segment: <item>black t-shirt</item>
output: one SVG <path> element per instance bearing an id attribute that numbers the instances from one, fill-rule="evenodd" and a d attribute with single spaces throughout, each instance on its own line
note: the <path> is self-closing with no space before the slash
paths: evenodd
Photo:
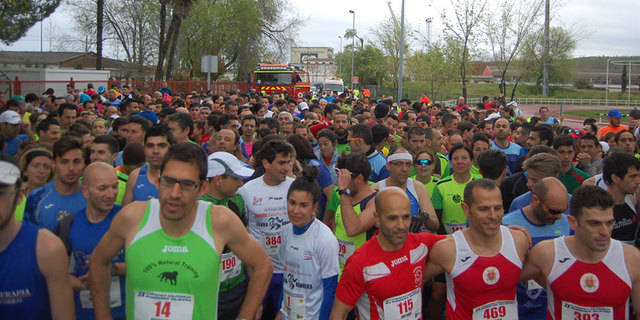
<path id="1" fill-rule="evenodd" d="M 633 209 L 629 207 L 626 203 L 614 205 L 613 210 L 615 220 L 612 234 L 612 238 L 618 240 L 631 244 L 635 239 L 635 234 L 637 227 L 637 217 Z"/>

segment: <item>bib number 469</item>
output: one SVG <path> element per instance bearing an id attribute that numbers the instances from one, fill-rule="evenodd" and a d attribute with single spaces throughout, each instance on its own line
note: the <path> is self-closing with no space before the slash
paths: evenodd
<path id="1" fill-rule="evenodd" d="M 497 306 L 489 309 L 486 309 L 483 314 L 483 319 L 494 319 L 501 318 L 506 316 L 506 307 L 504 306 Z"/>
<path id="2" fill-rule="evenodd" d="M 158 317 L 162 317 L 169 318 L 171 313 L 171 302 L 169 301 L 159 301 L 154 303 L 155 307 L 156 307 L 155 316 Z"/>

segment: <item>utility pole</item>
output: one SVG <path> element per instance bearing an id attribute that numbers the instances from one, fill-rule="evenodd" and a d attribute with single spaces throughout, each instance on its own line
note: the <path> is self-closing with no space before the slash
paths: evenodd
<path id="1" fill-rule="evenodd" d="M 433 18 L 428 18 L 424 21 L 426 21 L 427 31 L 427 48 L 430 48 L 431 36 L 431 26 L 430 28 L 431 23 L 433 20 Z"/>
<path id="2" fill-rule="evenodd" d="M 341 74 L 341 63 L 342 57 L 343 59 L 342 44 L 342 37 L 340 34 L 338 37 L 340 40 L 340 49 L 339 51 L 341 55 L 340 56 L 341 59 L 339 60 L 338 61 L 338 67 L 339 69 L 338 74 L 342 75 Z"/>
<path id="3" fill-rule="evenodd" d="M 350 78 L 351 89 L 355 88 L 354 87 L 353 83 L 354 73 L 354 59 L 355 39 L 355 11 L 353 10 L 349 10 L 349 14 L 350 12 L 353 16 L 352 31 L 353 32 L 352 39 L 351 58 L 351 80 Z"/>
<path id="4" fill-rule="evenodd" d="M 401 17 L 400 44 L 399 59 L 398 90 L 398 101 L 402 99 L 403 83 L 403 69 L 404 59 L 403 61 L 404 55 L 404 37 L 405 39 L 404 30 L 404 0 L 402 0 L 401 11 Z"/>
<path id="5" fill-rule="evenodd" d="M 550 31 L 550 0 L 545 0 L 545 16 L 544 39 L 543 67 L 543 96 L 548 98 L 549 94 L 549 53 Z"/>

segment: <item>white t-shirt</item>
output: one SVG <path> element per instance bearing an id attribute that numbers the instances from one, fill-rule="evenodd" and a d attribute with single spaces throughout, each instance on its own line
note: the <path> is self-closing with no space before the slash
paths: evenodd
<path id="1" fill-rule="evenodd" d="M 279 253 L 282 242 L 282 234 L 283 226 L 289 224 L 287 209 L 287 193 L 290 186 L 294 179 L 288 177 L 280 184 L 276 186 L 269 186 L 264 181 L 264 175 L 248 182 L 238 190 L 244 201 L 247 212 L 249 233 L 261 244 L 271 259 L 274 267 L 274 273 L 282 273 L 282 263 L 279 257 Z"/>
<path id="2" fill-rule="evenodd" d="M 323 302 L 323 286 L 322 279 L 337 276 L 339 272 L 338 251 L 338 241 L 330 229 L 320 221 L 314 218 L 313 222 L 303 234 L 297 235 L 293 233 L 293 225 L 289 224 L 283 229 L 283 242 L 280 253 L 280 259 L 284 264 L 283 271 L 283 297 L 280 311 L 283 319 L 317 319 Z"/>

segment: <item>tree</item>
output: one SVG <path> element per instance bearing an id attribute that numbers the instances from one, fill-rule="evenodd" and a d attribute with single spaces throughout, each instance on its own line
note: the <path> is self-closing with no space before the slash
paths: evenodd
<path id="1" fill-rule="evenodd" d="M 368 44 L 362 48 L 358 48 L 354 52 L 354 74 L 358 75 L 361 85 L 374 84 L 378 87 L 381 87 L 383 81 L 390 72 L 384 52 L 376 46 Z M 349 44 L 343 52 L 336 54 L 335 59 L 341 61 L 345 61 L 350 60 L 351 55 L 350 51 L 351 44 Z M 337 75 L 345 80 L 350 77 L 351 71 L 351 63 L 344 63 L 342 69 L 342 73 Z"/>
<path id="2" fill-rule="evenodd" d="M 522 43 L 529 33 L 539 22 L 541 16 L 543 1 L 513 0 L 503 0 L 496 10 L 489 10 L 493 12 L 498 12 L 499 16 L 495 19 L 486 19 L 484 27 L 487 41 L 491 48 L 493 56 L 493 61 L 499 63 L 500 73 L 500 83 L 499 85 L 500 93 L 506 93 L 506 84 L 505 77 L 514 58 L 516 58 L 521 48 Z"/>
<path id="3" fill-rule="evenodd" d="M 458 63 L 455 59 L 458 55 L 454 52 L 459 46 L 453 42 L 455 40 L 451 39 L 448 43 L 443 44 L 439 42 L 432 43 L 427 51 L 419 50 L 407 59 L 407 72 L 409 77 L 419 81 L 427 81 L 428 95 L 433 100 L 439 100 L 439 94 L 442 87 L 451 82 L 457 79 L 457 69 Z"/>
<path id="4" fill-rule="evenodd" d="M 396 16 L 390 7 L 391 15 L 389 18 L 378 25 L 378 27 L 372 30 L 375 40 L 376 45 L 382 49 L 385 55 L 393 76 L 392 80 L 395 88 L 399 82 L 398 75 L 401 61 L 400 60 L 400 50 L 402 45 L 404 45 L 404 51 L 406 56 L 410 56 L 409 45 L 408 39 L 415 39 L 415 31 L 410 24 L 405 23 L 405 32 L 406 34 L 404 44 L 402 44 L 401 29 L 400 21 L 396 17 Z M 345 33 L 345 38 L 348 36 Z"/>
<path id="5" fill-rule="evenodd" d="M 551 27 L 550 32 L 549 65 L 549 75 L 550 81 L 565 83 L 570 82 L 571 76 L 572 65 L 569 59 L 571 54 L 576 46 L 576 41 L 574 35 L 567 30 L 561 27 Z M 541 28 L 528 36 L 523 43 L 522 50 L 519 58 L 517 62 L 517 69 L 520 70 L 513 89 L 512 90 L 512 100 L 518 84 L 520 80 L 525 79 L 535 81 L 537 92 L 542 93 L 543 65 L 544 30 Z"/>
<path id="6" fill-rule="evenodd" d="M 103 45 L 103 33 L 104 11 L 104 0 L 97 0 L 97 4 L 96 6 L 97 10 L 96 29 L 96 55 L 97 53 L 96 62 L 96 70 L 102 70 Z"/>
<path id="7" fill-rule="evenodd" d="M 0 1 L 0 41 L 8 45 L 20 39 L 34 24 L 43 20 L 53 13 L 60 4 L 61 0 L 30 0 L 26 1 Z"/>
<path id="8" fill-rule="evenodd" d="M 166 77 L 166 79 L 170 79 L 171 77 L 176 49 L 182 21 L 187 17 L 193 5 L 198 0 L 169 0 L 173 3 L 172 12 L 172 17 L 171 22 L 165 36 L 159 46 L 158 59 L 156 67 L 155 78 L 156 81 L 161 80 Z M 166 58 L 167 60 L 166 74 L 164 70 L 164 64 Z"/>
<path id="9" fill-rule="evenodd" d="M 485 12 L 485 8 L 487 4 L 487 0 L 450 0 L 453 11 L 453 21 L 449 21 L 445 11 L 442 15 L 442 19 L 444 22 L 445 32 L 458 40 L 461 44 L 459 69 L 460 79 L 462 86 L 462 96 L 467 98 L 467 66 L 470 54 L 470 50 L 476 43 L 476 33 Z"/>

